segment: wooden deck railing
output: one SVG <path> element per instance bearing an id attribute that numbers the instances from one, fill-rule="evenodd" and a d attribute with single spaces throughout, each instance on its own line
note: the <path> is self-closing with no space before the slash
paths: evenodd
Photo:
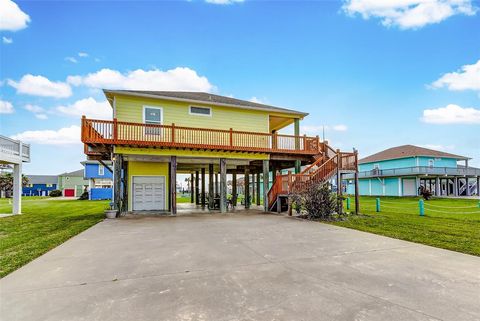
<path id="1" fill-rule="evenodd" d="M 325 145 L 320 141 L 318 136 L 314 137 L 274 134 L 256 132 L 236 131 L 232 129 L 226 130 L 199 128 L 176 126 L 175 124 L 169 125 L 158 125 L 128 122 L 99 120 L 89 119 L 83 117 L 81 138 L 83 143 L 91 145 L 129 145 L 143 147 L 154 147 L 158 146 L 180 148 L 192 148 L 226 150 L 252 152 L 283 153 L 281 152 L 300 154 L 315 155 L 321 153 Z"/>

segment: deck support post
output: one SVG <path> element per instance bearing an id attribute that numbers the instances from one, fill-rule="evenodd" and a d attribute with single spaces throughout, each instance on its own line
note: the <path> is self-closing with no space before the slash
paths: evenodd
<path id="1" fill-rule="evenodd" d="M 113 179 L 113 208 L 116 210 L 120 212 L 121 208 L 121 180 L 122 160 L 123 158 L 121 154 L 114 154 L 114 159 L 113 164 L 114 168 Z"/>
<path id="2" fill-rule="evenodd" d="M 355 191 L 355 214 L 357 214 L 358 215 L 360 211 L 359 196 L 359 188 L 358 161 L 358 152 L 355 148 L 354 152 L 355 156 L 355 167 L 356 167 L 354 175 Z"/>
<path id="3" fill-rule="evenodd" d="M 205 208 L 206 203 L 205 190 L 205 168 L 202 167 L 201 170 L 201 202 L 202 208 Z"/>
<path id="4" fill-rule="evenodd" d="M 249 180 L 250 172 L 248 167 L 245 167 L 244 176 L 244 197 L 245 209 L 249 209 L 250 207 L 250 185 Z"/>
<path id="5" fill-rule="evenodd" d="M 177 163 L 177 161 L 176 156 L 171 156 L 170 167 L 170 190 L 171 210 L 171 214 L 175 216 L 177 212 L 176 185 Z M 197 173 L 197 181 L 198 179 L 198 171 Z"/>
<path id="6" fill-rule="evenodd" d="M 220 212 L 222 213 L 226 213 L 227 193 L 227 168 L 226 159 L 221 157 L 220 162 Z"/>
<path id="7" fill-rule="evenodd" d="M 436 197 L 440 196 L 441 192 L 440 187 L 440 178 L 437 176 L 435 179 L 435 195 Z"/>
<path id="8" fill-rule="evenodd" d="M 294 121 L 294 126 L 295 144 L 295 150 L 300 150 L 300 119 L 296 118 Z M 299 160 L 295 160 L 295 174 L 299 174 L 301 171 L 301 161 Z"/>
<path id="9" fill-rule="evenodd" d="M 196 205 L 200 205 L 200 194 L 199 177 L 199 173 L 198 169 L 195 173 L 195 201 Z"/>
<path id="10" fill-rule="evenodd" d="M 268 212 L 269 208 L 268 207 L 269 202 L 268 201 L 269 179 L 269 160 L 263 160 L 263 199 L 264 211 L 267 212 Z"/>
<path id="11" fill-rule="evenodd" d="M 128 161 L 126 161 L 122 159 L 122 175 L 121 179 L 122 183 L 122 188 L 123 190 L 121 196 L 121 212 L 127 212 L 128 210 Z"/>
<path id="12" fill-rule="evenodd" d="M 252 187 L 252 191 L 251 196 L 252 201 L 251 203 L 252 205 L 256 203 L 256 177 L 254 173 L 251 176 Z"/>
<path id="13" fill-rule="evenodd" d="M 235 169 L 232 174 L 232 205 L 234 208 L 237 204 L 237 174 Z"/>
<path id="14" fill-rule="evenodd" d="M 190 194 L 191 198 L 190 202 L 193 204 L 195 202 L 194 197 L 194 175 L 195 174 L 191 173 L 190 182 Z"/>
<path id="15" fill-rule="evenodd" d="M 477 196 L 480 196 L 480 176 L 477 176 L 477 187 L 476 185 Z"/>
<path id="16" fill-rule="evenodd" d="M 257 173 L 256 182 L 256 205 L 259 206 L 261 205 L 261 190 L 260 177 L 260 173 Z"/>
<path id="17" fill-rule="evenodd" d="M 215 196 L 219 195 L 219 188 L 218 173 L 215 173 L 215 188 L 214 192 Z"/>
<path id="18" fill-rule="evenodd" d="M 213 164 L 209 164 L 209 179 L 208 190 L 209 198 L 208 196 L 209 209 L 213 209 L 214 205 L 214 183 L 213 179 L 214 173 L 214 168 Z"/>
<path id="19" fill-rule="evenodd" d="M 458 191 L 459 190 L 458 185 L 459 181 L 458 183 L 458 177 L 454 177 L 454 188 L 453 193 L 454 191 L 454 196 L 459 196 Z"/>
<path id="20" fill-rule="evenodd" d="M 471 196 L 469 185 L 469 177 L 467 176 L 465 176 L 466 190 L 466 196 Z"/>
<path id="21" fill-rule="evenodd" d="M 15 214 L 21 214 L 21 208 L 22 200 L 21 202 L 22 186 L 22 161 L 21 158 L 19 164 L 14 164 L 13 167 L 13 206 L 12 213 Z M 20 152 L 20 158 L 22 155 L 21 150 Z M 22 145 L 20 142 L 20 146 Z"/>

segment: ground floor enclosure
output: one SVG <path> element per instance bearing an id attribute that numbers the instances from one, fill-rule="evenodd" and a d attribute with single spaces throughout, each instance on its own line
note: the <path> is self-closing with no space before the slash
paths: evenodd
<path id="1" fill-rule="evenodd" d="M 363 178 L 359 179 L 359 191 L 360 195 L 371 196 L 417 196 L 421 187 L 428 189 L 434 196 L 464 196 L 479 195 L 480 177 L 474 177 L 456 176 L 452 177 L 440 176 L 406 176 L 402 177 L 381 177 Z M 354 194 L 354 179 L 344 181 L 344 187 L 347 193 Z"/>

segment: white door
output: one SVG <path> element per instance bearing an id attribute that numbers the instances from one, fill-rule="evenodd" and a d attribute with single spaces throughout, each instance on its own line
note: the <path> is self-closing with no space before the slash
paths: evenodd
<path id="1" fill-rule="evenodd" d="M 416 184 L 415 179 L 403 179 L 403 195 L 406 196 L 416 196 Z"/>
<path id="2" fill-rule="evenodd" d="M 165 210 L 165 176 L 133 176 L 133 210 Z"/>

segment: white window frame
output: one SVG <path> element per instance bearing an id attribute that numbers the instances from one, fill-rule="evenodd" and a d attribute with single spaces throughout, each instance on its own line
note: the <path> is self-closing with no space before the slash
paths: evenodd
<path id="1" fill-rule="evenodd" d="M 160 121 L 157 123 L 151 123 L 149 124 L 156 125 L 163 125 L 163 108 L 158 106 L 143 105 L 143 124 L 147 124 L 146 121 L 146 110 L 147 108 L 152 109 L 158 109 L 160 112 Z M 144 135 L 161 136 L 162 132 L 162 131 L 159 127 L 158 130 L 158 134 L 155 129 L 150 128 L 151 132 L 150 133 L 146 126 L 144 129 Z"/>
<path id="2" fill-rule="evenodd" d="M 213 113 L 212 108 L 210 107 L 202 106 L 190 105 L 189 108 L 189 115 L 199 116 L 208 117 L 212 117 Z M 199 108 L 209 109 L 210 113 L 207 115 L 208 114 L 203 114 L 193 113 L 192 111 L 192 107 Z"/>
<path id="3" fill-rule="evenodd" d="M 375 163 L 374 165 L 373 163 L 373 170 L 380 170 L 380 164 L 379 163 Z"/>
<path id="4" fill-rule="evenodd" d="M 98 167 L 98 175 L 100 176 L 104 176 L 105 172 L 105 169 L 103 165 L 101 164 L 99 164 Z"/>
<path id="5" fill-rule="evenodd" d="M 161 107 L 155 106 L 143 105 L 143 123 L 146 124 L 146 110 L 147 108 L 152 109 L 156 109 L 160 110 L 160 119 L 159 123 L 155 123 L 155 124 L 162 125 L 163 123 L 163 108 Z"/>
<path id="6" fill-rule="evenodd" d="M 429 159 L 428 162 L 428 166 L 429 168 L 433 168 L 435 164 L 435 160 L 433 159 Z"/>

